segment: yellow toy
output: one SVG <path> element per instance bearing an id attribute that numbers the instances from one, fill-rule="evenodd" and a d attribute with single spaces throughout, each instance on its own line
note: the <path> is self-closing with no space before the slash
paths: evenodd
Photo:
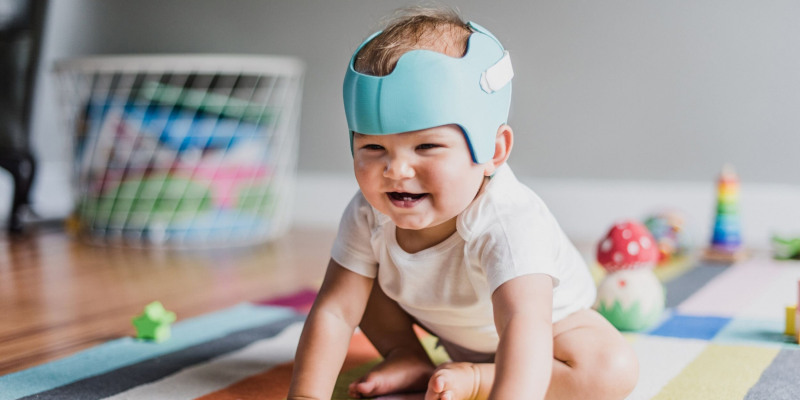
<path id="1" fill-rule="evenodd" d="M 796 321 L 797 307 L 796 305 L 786 306 L 786 314 L 785 335 L 797 336 L 797 332 Z"/>

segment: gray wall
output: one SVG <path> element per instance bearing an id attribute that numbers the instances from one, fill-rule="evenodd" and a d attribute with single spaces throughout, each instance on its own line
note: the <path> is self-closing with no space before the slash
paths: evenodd
<path id="1" fill-rule="evenodd" d="M 734 163 L 744 181 L 799 184 L 800 109 L 800 2 L 791 0 L 606 1 L 546 0 L 482 1 L 450 1 L 465 15 L 492 30 L 511 52 L 516 73 L 510 122 L 516 131 L 516 146 L 510 162 L 521 176 L 555 178 L 644 179 L 678 181 L 711 181 L 725 161 Z M 250 53 L 292 55 L 305 60 L 308 66 L 301 129 L 299 164 L 301 172 L 350 172 L 350 158 L 340 95 L 343 72 L 351 52 L 364 37 L 379 27 L 377 21 L 405 2 L 365 0 L 223 1 L 203 0 L 52 0 L 43 61 L 87 54 L 142 53 Z M 39 89 L 34 128 L 36 149 L 42 161 L 69 161 L 70 142 L 58 116 L 52 77 L 45 74 Z"/>

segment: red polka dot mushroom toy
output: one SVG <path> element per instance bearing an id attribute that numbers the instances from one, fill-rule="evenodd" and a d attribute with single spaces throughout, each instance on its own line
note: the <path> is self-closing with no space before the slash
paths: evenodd
<path id="1" fill-rule="evenodd" d="M 659 259 L 659 250 L 653 237 L 647 228 L 639 222 L 631 220 L 615 224 L 597 246 L 597 261 L 608 273 L 598 287 L 597 300 L 594 308 L 620 330 L 637 331 L 646 329 L 659 321 L 665 306 L 665 295 L 663 286 L 652 271 Z"/>
<path id="2" fill-rule="evenodd" d="M 653 268 L 659 260 L 659 251 L 652 235 L 644 225 L 636 221 L 625 221 L 616 224 L 611 228 L 603 240 L 597 246 L 597 259 L 600 264 L 607 272 L 611 273 L 621 270 L 644 268 Z"/>

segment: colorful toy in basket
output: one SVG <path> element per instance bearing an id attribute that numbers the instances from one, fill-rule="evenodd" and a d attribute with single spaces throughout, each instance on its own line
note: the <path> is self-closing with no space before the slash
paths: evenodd
<path id="1" fill-rule="evenodd" d="M 653 236 L 660 254 L 658 263 L 663 264 L 686 253 L 688 246 L 688 241 L 686 236 L 685 219 L 679 212 L 672 210 L 665 210 L 653 214 L 645 218 L 644 224 Z"/>
<path id="2" fill-rule="evenodd" d="M 182 109 L 205 113 L 211 115 L 253 123 L 260 125 L 271 124 L 277 117 L 275 110 L 265 104 L 261 104 L 223 94 L 213 93 L 204 89 L 188 89 L 184 87 L 151 81 L 143 84 L 138 94 L 142 101 L 146 104 L 156 104 L 169 107 L 178 107 Z"/>
<path id="3" fill-rule="evenodd" d="M 237 120 L 199 113 L 191 110 L 176 109 L 169 107 L 144 107 L 131 104 L 125 107 L 125 120 L 130 124 L 139 126 L 142 133 L 152 135 L 169 147 L 181 151 L 192 149 L 228 148 L 240 141 L 256 139 L 267 134 L 266 129 L 262 126 Z"/>
<path id="4" fill-rule="evenodd" d="M 176 175 L 183 176 L 202 182 L 209 186 L 216 207 L 224 209 L 236 208 L 240 202 L 239 194 L 242 188 L 251 186 L 268 185 L 271 173 L 271 169 L 265 161 L 267 150 L 264 145 L 256 141 L 251 142 L 240 142 L 226 150 L 219 150 L 207 151 L 197 159 L 189 161 L 179 160 L 174 170 Z"/>
<path id="5" fill-rule="evenodd" d="M 609 273 L 599 285 L 595 309 L 618 329 L 626 331 L 637 331 L 645 329 L 656 323 L 660 318 L 665 306 L 665 294 L 663 286 L 652 271 L 659 259 L 659 252 L 654 238 L 643 224 L 633 220 L 616 223 L 597 246 L 597 262 Z"/>
<path id="6" fill-rule="evenodd" d="M 123 178 L 119 172 L 123 172 L 126 180 L 135 175 L 134 171 L 138 171 L 141 176 L 146 171 L 167 171 L 171 177 L 193 181 L 209 187 L 215 208 L 232 209 L 237 207 L 241 200 L 238 196 L 244 189 L 256 186 L 268 186 L 273 168 L 268 160 L 269 146 L 261 140 L 236 140 L 229 143 L 227 148 L 207 148 L 202 151 L 182 152 L 162 145 L 154 135 L 147 135 L 138 130 L 136 124 L 122 118 L 114 118 L 113 113 L 109 113 L 106 119 L 114 119 L 112 126 L 107 128 L 115 131 L 114 141 L 109 143 L 108 156 L 101 164 L 106 170 L 101 172 L 104 178 L 103 184 L 117 182 Z M 108 168 L 120 164 L 119 168 Z"/>
<path id="7" fill-rule="evenodd" d="M 153 225 L 162 225 L 184 221 L 190 221 L 198 215 L 212 211 L 211 195 L 208 188 L 187 179 L 177 178 L 161 174 L 155 174 L 148 176 L 129 177 L 115 176 L 107 176 L 101 192 L 89 194 L 84 198 L 79 207 L 80 219 L 86 227 L 93 231 L 101 232 L 110 229 L 126 232 L 141 232 Z"/>
<path id="8" fill-rule="evenodd" d="M 741 222 L 739 212 L 739 179 L 732 165 L 726 164 L 723 168 L 718 181 L 718 194 L 715 220 L 711 245 L 705 252 L 705 258 L 712 261 L 733 262 L 745 258 L 747 254 L 742 245 L 741 228 Z"/>
<path id="9" fill-rule="evenodd" d="M 257 139 L 265 141 L 277 118 L 275 111 L 265 106 L 230 96 L 212 93 L 206 90 L 190 89 L 147 81 L 138 92 L 139 101 L 129 101 L 125 98 L 109 98 L 102 101 L 92 102 L 88 105 L 87 114 L 90 131 L 99 128 L 110 112 L 121 112 L 125 123 L 136 130 L 156 138 L 170 148 L 180 151 L 191 149 L 228 148 L 242 141 Z"/>
<path id="10" fill-rule="evenodd" d="M 167 246 L 184 248 L 199 247 L 225 247 L 260 243 L 285 232 L 289 221 L 284 211 L 296 167 L 295 148 L 304 64 L 293 58 L 252 56 L 137 55 L 133 56 L 89 57 L 57 63 L 56 70 L 62 90 L 68 126 L 75 131 L 75 166 L 79 198 L 74 227 L 77 234 L 98 244 Z"/>
<path id="11" fill-rule="evenodd" d="M 89 160 L 84 178 L 88 183 L 88 190 L 81 202 L 80 213 L 85 226 L 97 233 L 114 231 L 129 239 L 139 238 L 158 244 L 171 240 L 187 241 L 208 240 L 212 237 L 233 238 L 263 231 L 269 227 L 268 219 L 274 209 L 275 197 L 270 185 L 273 168 L 269 154 L 269 132 L 275 117 L 273 112 L 265 106 L 207 92 L 150 83 L 140 90 L 140 103 L 114 98 L 91 103 L 87 106 L 86 121 L 87 137 L 94 141 L 94 151 Z"/>

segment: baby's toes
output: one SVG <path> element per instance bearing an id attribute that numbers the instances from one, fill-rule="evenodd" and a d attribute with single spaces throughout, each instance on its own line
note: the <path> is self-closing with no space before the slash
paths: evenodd
<path id="1" fill-rule="evenodd" d="M 356 398 L 372 397 L 380 386 L 380 378 L 372 377 L 368 375 L 350 384 L 349 389 L 349 396 Z"/>
<path id="2" fill-rule="evenodd" d="M 452 393 L 448 390 L 449 386 L 449 381 L 448 376 L 451 372 L 445 369 L 441 369 L 436 371 L 429 381 L 428 389 L 426 393 L 425 400 L 444 400 L 442 399 L 452 400 Z M 445 393 L 449 394 L 447 398 L 443 397 Z"/>

